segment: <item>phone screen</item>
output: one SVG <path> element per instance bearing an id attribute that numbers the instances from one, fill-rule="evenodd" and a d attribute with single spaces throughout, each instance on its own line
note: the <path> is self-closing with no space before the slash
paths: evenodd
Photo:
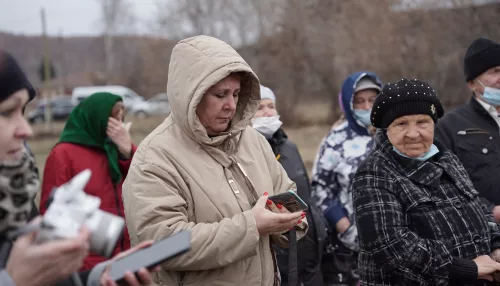
<path id="1" fill-rule="evenodd" d="M 294 192 L 290 190 L 289 191 L 281 193 L 282 194 L 274 195 L 269 197 L 269 200 L 273 201 L 276 204 L 280 204 L 286 208 L 291 212 L 293 212 L 304 211 L 308 209 L 308 207 L 306 203 Z"/>

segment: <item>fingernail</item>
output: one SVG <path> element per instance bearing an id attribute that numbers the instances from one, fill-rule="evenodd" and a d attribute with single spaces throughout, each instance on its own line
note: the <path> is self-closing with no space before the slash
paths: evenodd
<path id="1" fill-rule="evenodd" d="M 271 200 L 267 200 L 267 204 L 270 205 L 272 204 L 272 201 Z"/>
<path id="2" fill-rule="evenodd" d="M 302 220 L 301 218 L 298 222 L 299 225 L 302 221 Z"/>
<path id="3" fill-rule="evenodd" d="M 304 214 L 303 214 L 301 215 L 303 219 L 306 215 Z"/>
<path id="4" fill-rule="evenodd" d="M 282 209 L 282 205 L 279 204 L 277 205 L 278 209 Z"/>
<path id="5" fill-rule="evenodd" d="M 304 216 L 306 215 L 306 212 L 303 211 L 301 215 Z"/>
<path id="6" fill-rule="evenodd" d="M 268 194 L 268 192 L 264 192 L 264 194 L 262 195 L 267 196 Z"/>

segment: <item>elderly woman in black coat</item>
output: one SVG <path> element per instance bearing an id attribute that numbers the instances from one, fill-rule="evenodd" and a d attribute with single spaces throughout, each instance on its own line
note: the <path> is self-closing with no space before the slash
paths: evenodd
<path id="1" fill-rule="evenodd" d="M 479 201 L 478 194 L 459 160 L 442 144 L 434 138 L 435 123 L 444 113 L 442 105 L 434 91 L 426 82 L 403 79 L 397 82 L 386 84 L 376 100 L 371 115 L 372 124 L 379 129 L 376 136 L 376 146 L 370 155 L 360 166 L 353 180 L 353 197 L 356 222 L 358 226 L 360 250 L 359 261 L 361 285 L 482 285 L 491 281 L 500 281 L 496 275 L 500 269 L 500 230 L 489 211 Z"/>

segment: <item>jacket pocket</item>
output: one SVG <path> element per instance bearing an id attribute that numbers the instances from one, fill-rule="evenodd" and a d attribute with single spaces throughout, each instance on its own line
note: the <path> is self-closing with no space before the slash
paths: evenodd
<path id="1" fill-rule="evenodd" d="M 492 156 L 492 154 L 496 154 L 500 151 L 496 142 L 498 139 L 491 135 L 485 131 L 474 131 L 480 133 L 468 133 L 464 135 L 457 137 L 458 154 L 464 166 L 468 166 L 477 169 L 484 167 L 492 163 L 496 160 L 496 156 Z"/>
<path id="2" fill-rule="evenodd" d="M 423 191 L 418 189 L 415 189 L 410 192 L 409 191 L 408 198 L 407 198 L 409 203 L 406 208 L 406 212 L 410 212 L 409 213 L 424 209 L 435 208 L 436 206 L 436 201 L 431 198 L 427 193 Z"/>
<path id="3" fill-rule="evenodd" d="M 452 196 L 444 198 L 436 196 L 430 196 L 427 194 L 418 190 L 418 191 L 414 192 L 415 196 L 420 196 L 417 198 L 415 198 L 414 203 L 407 208 L 407 212 L 418 211 L 424 211 L 441 210 L 448 207 L 454 206 L 460 208 L 463 202 L 460 198 L 456 196 Z"/>

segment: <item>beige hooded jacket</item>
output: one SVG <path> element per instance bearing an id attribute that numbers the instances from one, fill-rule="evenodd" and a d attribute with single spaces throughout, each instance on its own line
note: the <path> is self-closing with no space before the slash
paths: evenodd
<path id="1" fill-rule="evenodd" d="M 155 281 L 160 285 L 278 285 L 275 275 L 277 266 L 270 246 L 271 240 L 285 247 L 287 243 L 285 236 L 259 236 L 251 207 L 265 191 L 271 195 L 296 188 L 274 156 L 266 139 L 248 125 L 256 110 L 260 97 L 259 81 L 249 66 L 234 49 L 222 41 L 206 36 L 197 36 L 179 42 L 172 51 L 167 89 L 172 114 L 141 143 L 136 152 L 123 187 L 123 196 L 126 218 L 132 244 L 149 239 L 159 240 L 182 230 L 191 230 L 191 251 L 165 262 Z M 238 106 L 229 130 L 216 137 L 208 137 L 196 114 L 196 107 L 208 89 L 233 72 L 244 72 Z M 297 237 L 302 237 L 307 227 L 305 220 L 300 226 L 302 230 L 297 232 Z"/>

